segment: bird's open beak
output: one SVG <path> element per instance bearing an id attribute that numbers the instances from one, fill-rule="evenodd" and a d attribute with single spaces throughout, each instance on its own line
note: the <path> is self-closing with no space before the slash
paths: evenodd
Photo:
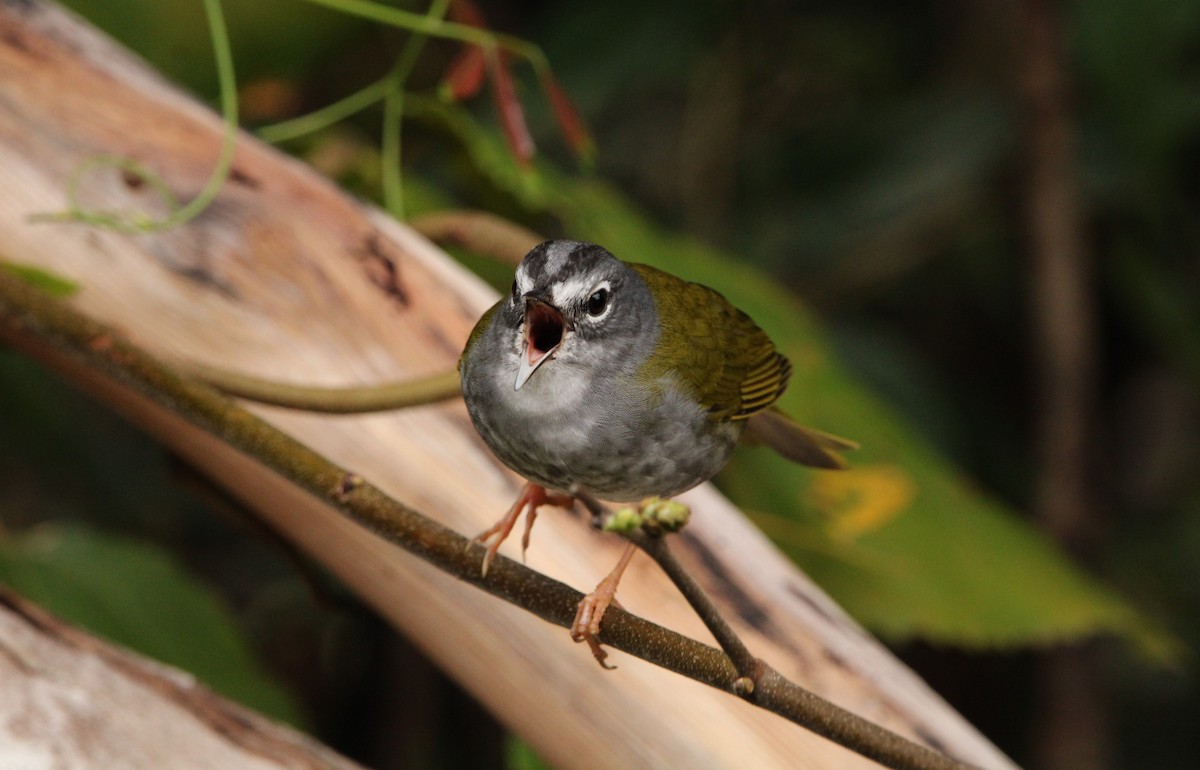
<path id="1" fill-rule="evenodd" d="M 546 302 L 532 298 L 527 300 L 524 324 L 524 353 L 519 358 L 519 367 L 513 390 L 519 390 L 539 366 L 551 358 L 560 346 L 567 328 L 566 322 L 561 312 Z"/>

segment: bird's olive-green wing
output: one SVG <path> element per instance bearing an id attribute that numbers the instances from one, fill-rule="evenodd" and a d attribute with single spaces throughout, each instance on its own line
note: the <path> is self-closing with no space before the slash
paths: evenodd
<path id="1" fill-rule="evenodd" d="M 487 328 L 490 323 L 492 318 L 505 300 L 501 300 L 486 311 L 477 322 L 470 333 L 467 341 L 457 363 L 457 367 L 461 372 L 463 359 L 474 344 Z"/>
<path id="2" fill-rule="evenodd" d="M 770 339 L 746 314 L 735 307 L 717 292 L 702 285 L 686 281 L 648 266 L 635 264 L 630 266 L 650 285 L 661 325 L 661 335 L 656 349 L 647 363 L 643 373 L 649 378 L 656 378 L 672 371 L 681 383 L 690 389 L 714 420 L 742 420 L 765 409 L 777 400 L 786 387 L 792 369 L 788 360 L 778 352 Z"/>

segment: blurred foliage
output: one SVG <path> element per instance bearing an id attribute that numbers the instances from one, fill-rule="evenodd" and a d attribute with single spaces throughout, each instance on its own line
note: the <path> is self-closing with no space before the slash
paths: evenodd
<path id="1" fill-rule="evenodd" d="M 215 690 L 275 718 L 298 724 L 299 716 L 291 697 L 264 673 L 230 613 L 210 589 L 205 589 L 183 572 L 160 547 L 74 527 L 47 525 L 13 538 L 0 538 L 0 581 L 64 619 L 190 673 Z"/>
<path id="2" fill-rule="evenodd" d="M 173 486 L 174 475 L 160 449 L 131 440 L 130 430 L 13 353 L 0 349 L 0 562 L 0 581 L 65 619 L 156 659 L 181 667 L 218 692 L 295 725 L 305 722 L 290 695 L 267 675 L 249 647 L 242 628 L 219 595 L 182 569 L 178 562 L 179 549 L 162 547 L 188 537 L 200 542 L 205 538 L 185 523 L 202 512 Z"/>
<path id="3" fill-rule="evenodd" d="M 505 762 L 507 770 L 547 770 L 550 766 L 538 757 L 529 745 L 515 738 L 510 738 L 505 745 Z"/>
<path id="4" fill-rule="evenodd" d="M 1162 651 L 1160 623 L 1192 650 L 1200 644 L 1200 476 L 1200 226 L 1200 5 L 1191 0 L 1083 0 L 1065 5 L 1085 207 L 1102 352 L 1093 456 L 1099 534 L 1083 572 L 1023 521 L 1037 470 L 1032 454 L 1034 357 L 1023 266 L 1024 124 L 1013 85 L 1020 48 L 1012 5 L 1004 3 L 824 3 L 610 0 L 604 3 L 482 4 L 494 25 L 538 42 L 594 131 L 599 153 L 595 177 L 559 171 L 569 156 L 527 72 L 518 81 L 542 155 L 534 175 L 512 163 L 487 103 L 450 108 L 431 97 L 459 46 L 430 44 L 411 78 L 402 155 L 409 211 L 467 205 L 499 212 L 546 233 L 599 240 L 624 258 L 646 261 L 718 287 L 771 331 L 798 366 L 784 406 L 810 424 L 863 442 L 850 474 L 797 472 L 757 449 L 743 452 L 719 483 L 851 612 L 894 641 L 919 636 L 945 643 L 1009 646 L 1114 631 Z M 246 116 L 267 121 L 320 107 L 387 72 L 405 38 L 296 0 L 226 3 Z M 31 457 L 0 453 L 9 466 L 90 469 L 100 481 L 85 499 L 31 518 L 75 516 L 179 545 L 154 507 L 106 489 L 140 458 L 92 445 L 44 394 L 22 382 L 0 382 L 1 400 L 21 405 L 4 419 L 62 426 L 57 446 L 32 441 Z M 1118 652 L 1110 656 L 1117 767 L 1190 766 L 1199 756 L 1189 735 L 1200 709 L 1197 677 L 1152 670 Z M 70 3 L 206 98 L 215 94 L 201 4 L 189 0 L 74 0 Z M 379 196 L 379 112 L 368 113 L 287 146 L 361 195 Z M 1018 758 L 1031 726 L 1008 727 L 1028 707 L 1026 692 L 1012 692 L 1011 671 L 1031 675 L 1009 656 L 1003 688 L 988 689 L 986 674 L 950 667 L 965 700 L 954 703 Z M 25 480 L 8 490 L 5 524 L 21 530 L 47 485 Z M 463 254 L 501 286 L 504 270 Z M 509 765 L 523 767 L 522 748 L 511 748 Z M 156 506 L 178 509 L 156 490 Z"/>
<path id="5" fill-rule="evenodd" d="M 0 268 L 22 279 L 32 285 L 53 296 L 60 297 L 66 297 L 75 293 L 79 288 L 74 282 L 33 266 L 4 262 L 0 264 Z"/>
<path id="6" fill-rule="evenodd" d="M 226 2 L 222 4 L 240 78 L 250 83 L 264 76 L 285 79 L 304 78 L 336 51 L 356 44 L 372 32 L 369 23 L 298 0 L 256 0 L 252 2 Z M 211 89 L 216 79 L 216 69 L 203 3 L 190 0 L 168 0 L 160 3 L 143 0 L 75 0 L 64 4 L 160 68 L 186 87 L 200 91 Z"/>

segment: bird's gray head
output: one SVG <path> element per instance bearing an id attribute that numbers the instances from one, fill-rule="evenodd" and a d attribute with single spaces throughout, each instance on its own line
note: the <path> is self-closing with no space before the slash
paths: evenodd
<path id="1" fill-rule="evenodd" d="M 518 390 L 539 367 L 554 359 L 564 366 L 594 366 L 598 372 L 609 370 L 616 361 L 643 357 L 657 340 L 654 304 L 649 289 L 639 274 L 598 245 L 560 239 L 545 242 L 532 249 L 518 266 L 509 296 L 500 309 L 502 324 L 515 331 L 520 363 L 515 386 Z"/>

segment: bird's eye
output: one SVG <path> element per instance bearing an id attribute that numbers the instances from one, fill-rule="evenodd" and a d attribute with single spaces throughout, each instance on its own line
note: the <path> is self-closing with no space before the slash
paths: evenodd
<path id="1" fill-rule="evenodd" d="M 514 304 L 518 301 L 518 284 L 515 278 L 512 283 L 511 290 L 511 294 Z"/>
<path id="2" fill-rule="evenodd" d="M 587 302 L 587 311 L 590 316 L 597 317 L 602 315 L 608 306 L 609 294 L 609 290 L 605 288 L 600 288 L 591 295 Z"/>

